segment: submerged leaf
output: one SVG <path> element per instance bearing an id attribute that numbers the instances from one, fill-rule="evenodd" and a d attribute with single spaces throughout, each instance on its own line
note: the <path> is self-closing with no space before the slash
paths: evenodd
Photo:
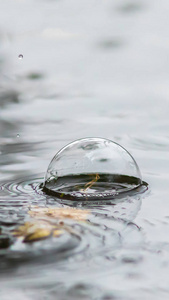
<path id="1" fill-rule="evenodd" d="M 33 242 L 41 239 L 45 239 L 49 237 L 51 234 L 51 230 L 47 229 L 40 228 L 36 228 L 38 229 L 36 230 L 32 233 L 27 235 L 26 236 L 23 241 L 24 242 Z"/>
<path id="2" fill-rule="evenodd" d="M 16 236 L 17 237 L 21 237 L 23 238 L 23 242 L 33 242 L 41 239 L 45 239 L 51 237 L 51 236 L 55 237 L 59 237 L 60 235 L 64 233 L 64 231 L 59 225 L 51 224 L 42 220 L 35 220 L 31 222 L 26 222 L 26 223 L 20 226 L 14 231 L 12 231 L 12 235 Z"/>
<path id="3" fill-rule="evenodd" d="M 49 217 L 59 219 L 67 218 L 79 221 L 85 221 L 87 218 L 87 214 L 88 216 L 90 212 L 87 210 L 72 208 L 49 208 L 35 207 L 31 207 L 31 209 L 29 212 L 30 215 L 35 218 L 44 217 Z"/>
<path id="4" fill-rule="evenodd" d="M 53 236 L 56 237 L 61 236 L 59 235 L 63 234 L 63 230 L 55 229 L 53 232 Z"/>
<path id="5" fill-rule="evenodd" d="M 21 238 L 23 242 L 28 243 L 34 242 L 42 239 L 46 239 L 52 237 L 58 237 L 65 232 L 70 232 L 68 233 L 74 234 L 73 230 L 68 226 L 66 226 L 62 220 L 67 218 L 72 219 L 78 221 L 86 221 L 89 211 L 87 210 L 72 208 L 45 208 L 33 206 L 29 212 L 29 214 L 32 218 L 32 220 L 23 224 L 12 231 L 12 235 L 16 237 Z M 58 224 L 54 222 L 55 220 L 59 221 Z M 53 220 L 51 222 L 51 219 L 55 219 Z"/>

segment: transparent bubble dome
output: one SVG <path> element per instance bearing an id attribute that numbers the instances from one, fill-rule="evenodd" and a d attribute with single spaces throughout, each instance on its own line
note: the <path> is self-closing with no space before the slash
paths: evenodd
<path id="1" fill-rule="evenodd" d="M 102 200 L 118 198 L 131 193 L 137 193 L 146 189 L 146 183 L 142 181 L 139 168 L 135 160 L 127 150 L 113 141 L 101 138 L 85 138 L 72 142 L 60 150 L 54 157 L 50 163 L 46 173 L 43 190 L 48 194 L 53 195 L 61 199 L 85 201 L 83 200 Z"/>

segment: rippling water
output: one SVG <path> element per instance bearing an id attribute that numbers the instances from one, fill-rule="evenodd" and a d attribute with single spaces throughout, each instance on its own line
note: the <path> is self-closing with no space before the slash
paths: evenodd
<path id="1" fill-rule="evenodd" d="M 169 295 L 168 279 L 169 271 L 169 240 L 168 236 L 169 220 L 168 187 L 169 154 L 168 83 L 168 31 L 169 25 L 167 1 L 126 1 L 64 0 L 46 1 L 0 0 L 1 5 L 0 18 L 0 197 L 0 227 L 4 237 L 4 243 L 11 246 L 0 250 L 0 300 L 17 299 L 28 300 L 57 299 L 105 299 L 168 299 Z M 149 183 L 149 191 L 138 197 L 126 197 L 123 202 L 113 205 L 78 206 L 80 219 L 68 217 L 61 223 L 56 215 L 60 209 L 69 209 L 68 205 L 58 202 L 53 198 L 44 194 L 40 187 L 50 160 L 58 150 L 72 140 L 94 136 L 108 138 L 121 144 L 134 156 L 141 170 L 143 180 Z M 52 233 L 48 239 L 34 242 L 33 246 L 14 237 L 12 233 L 26 222 L 34 222 L 35 215 L 39 222 L 48 222 Z M 44 210 L 53 208 L 54 216 L 44 216 Z M 55 228 L 61 230 L 61 234 L 54 238 Z"/>

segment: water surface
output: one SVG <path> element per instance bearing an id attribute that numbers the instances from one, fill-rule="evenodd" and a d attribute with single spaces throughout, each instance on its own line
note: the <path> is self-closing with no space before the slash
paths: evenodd
<path id="1" fill-rule="evenodd" d="M 168 62 L 168 30 L 169 26 L 168 11 L 168 2 L 164 0 L 159 2 L 149 1 L 112 1 L 78 0 L 42 1 L 0 0 L 1 5 L 0 20 L 0 178 L 1 185 L 0 198 L 0 225 L 8 231 L 30 218 L 29 210 L 36 207 L 47 208 L 67 208 L 53 198 L 45 195 L 39 188 L 51 159 L 61 147 L 78 138 L 98 136 L 111 139 L 125 147 L 135 158 L 141 170 L 143 180 L 149 183 L 149 192 L 144 195 L 133 198 L 128 197 L 116 206 L 99 206 L 88 208 L 87 222 L 67 218 L 66 225 L 74 229 L 73 234 L 67 233 L 60 238 L 61 252 L 53 253 L 55 246 L 53 240 L 46 244 L 41 241 L 37 247 L 46 249 L 43 258 L 37 259 L 34 250 L 25 258 L 28 249 L 23 247 L 19 257 L 8 252 L 1 263 L 0 299 L 7 300 L 13 298 L 25 300 L 57 299 L 168 299 L 169 249 L 168 230 L 169 226 L 168 181 L 169 160 L 168 77 L 169 73 Z M 13 250 L 16 254 L 21 245 L 17 243 Z M 24 55 L 20 60 L 18 55 Z M 67 250 L 63 252 L 64 244 Z"/>

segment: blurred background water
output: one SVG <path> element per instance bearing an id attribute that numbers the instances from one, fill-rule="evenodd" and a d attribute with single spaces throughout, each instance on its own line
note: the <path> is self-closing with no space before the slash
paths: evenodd
<path id="1" fill-rule="evenodd" d="M 54 200 L 37 193 L 35 198 L 33 186 L 37 182 L 41 182 L 51 158 L 61 147 L 78 138 L 97 136 L 111 139 L 121 144 L 133 155 L 141 169 L 143 179 L 149 183 L 149 192 L 144 198 L 137 200 L 126 199 L 123 206 L 126 212 L 126 217 L 118 218 L 118 213 L 122 217 L 121 207 L 111 208 L 104 207 L 113 218 L 98 219 L 98 224 L 102 223 L 102 227 L 91 229 L 89 225 L 80 225 L 79 233 L 84 237 L 78 253 L 74 253 L 57 263 L 49 262 L 40 264 L 35 267 L 31 265 L 21 266 L 18 262 L 11 270 L 1 269 L 0 300 L 17 299 L 27 300 L 36 299 L 148 299 L 169 299 L 169 239 L 168 235 L 169 223 L 168 185 L 169 155 L 169 111 L 169 64 L 168 60 L 169 46 L 169 20 L 168 16 L 169 6 L 167 0 L 156 1 L 148 0 L 100 0 L 49 0 L 8 0 L 0 2 L 0 166 L 1 189 L 0 194 L 0 223 L 17 221 L 23 218 L 28 204 L 41 205 L 54 205 Z"/>

